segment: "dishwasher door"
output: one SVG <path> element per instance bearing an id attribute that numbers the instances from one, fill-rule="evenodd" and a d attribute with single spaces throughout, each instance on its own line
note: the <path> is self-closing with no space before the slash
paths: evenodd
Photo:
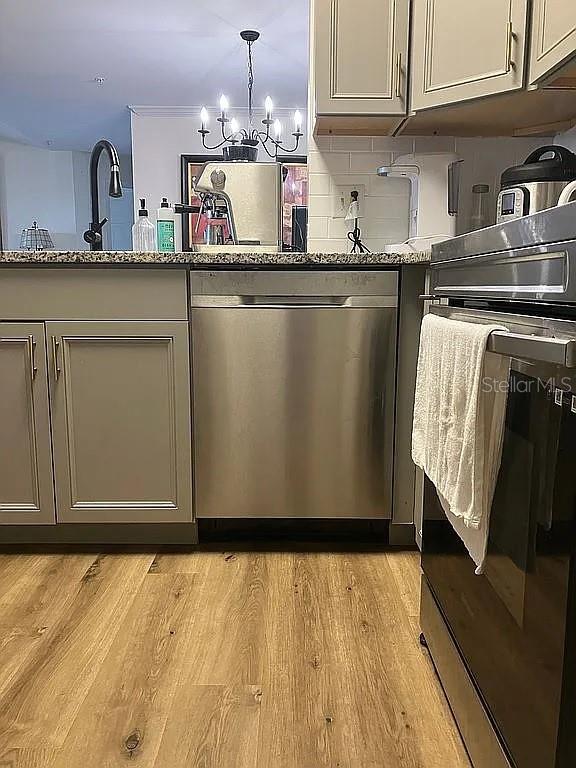
<path id="1" fill-rule="evenodd" d="M 230 298 L 212 297 L 213 305 L 193 306 L 191 316 L 193 365 L 196 517 L 205 518 L 391 518 L 397 315 L 397 296 L 284 297 L 278 296 L 236 297 L 237 304 L 229 306 Z"/>

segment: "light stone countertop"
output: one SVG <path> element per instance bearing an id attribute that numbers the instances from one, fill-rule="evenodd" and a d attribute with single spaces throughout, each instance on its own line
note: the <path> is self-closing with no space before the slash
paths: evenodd
<path id="1" fill-rule="evenodd" d="M 353 254 L 349 253 L 322 253 L 272 252 L 268 253 L 230 252 L 213 253 L 199 252 L 186 252 L 172 253 L 117 251 L 87 251 L 0 251 L 0 265 L 94 265 L 177 266 L 195 269 L 237 267 L 257 268 L 292 267 L 384 267 L 415 264 L 425 264 L 430 262 L 430 252 Z"/>

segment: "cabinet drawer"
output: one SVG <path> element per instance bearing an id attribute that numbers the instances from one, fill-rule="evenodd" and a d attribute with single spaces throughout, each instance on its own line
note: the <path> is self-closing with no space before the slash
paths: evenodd
<path id="1" fill-rule="evenodd" d="M 187 314 L 186 270 L 139 269 L 112 269 L 108 268 L 86 269 L 13 268 L 0 270 L 0 320 L 186 320 Z"/>

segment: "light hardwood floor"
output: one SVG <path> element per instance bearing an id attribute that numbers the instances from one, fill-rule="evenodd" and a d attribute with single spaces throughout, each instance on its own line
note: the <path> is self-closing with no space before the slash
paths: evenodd
<path id="1" fill-rule="evenodd" d="M 468 768 L 469 763 L 428 655 L 418 643 L 419 560 L 414 553 L 237 552 L 199 551 L 186 554 L 52 554 L 0 555 L 0 768 L 109 768 L 128 765 L 149 768 L 431 768 Z"/>

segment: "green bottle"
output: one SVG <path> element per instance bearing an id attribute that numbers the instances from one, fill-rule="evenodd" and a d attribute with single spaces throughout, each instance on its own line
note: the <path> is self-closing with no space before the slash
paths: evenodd
<path id="1" fill-rule="evenodd" d="M 157 212 L 157 242 L 158 252 L 165 253 L 175 252 L 175 214 L 174 210 L 169 204 L 166 198 L 162 198 L 161 205 Z"/>

